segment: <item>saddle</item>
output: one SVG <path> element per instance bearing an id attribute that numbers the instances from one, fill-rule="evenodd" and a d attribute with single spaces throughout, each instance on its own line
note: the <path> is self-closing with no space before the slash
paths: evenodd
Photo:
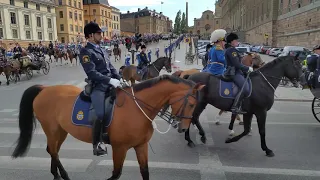
<path id="1" fill-rule="evenodd" d="M 93 122 L 98 119 L 97 118 L 96 113 L 91 100 L 90 95 L 92 91 L 93 85 L 92 81 L 91 81 L 86 78 L 85 81 L 87 84 L 84 89 L 79 95 L 75 101 L 73 108 L 72 115 L 72 122 L 74 125 L 81 126 L 86 126 L 91 128 L 93 124 Z M 115 88 L 111 87 L 107 92 L 106 90 L 105 103 L 105 115 L 102 123 L 104 127 L 106 127 L 108 127 L 111 123 L 113 118 L 113 114 L 116 96 L 116 93 Z M 104 142 L 108 144 L 110 143 L 108 137 L 103 137 Z M 102 132 L 100 133 L 104 134 L 105 128 L 103 128 Z"/>

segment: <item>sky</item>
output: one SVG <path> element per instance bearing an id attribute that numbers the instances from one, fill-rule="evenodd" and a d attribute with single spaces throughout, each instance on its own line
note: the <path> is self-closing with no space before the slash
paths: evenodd
<path id="1" fill-rule="evenodd" d="M 158 12 L 162 11 L 164 15 L 169 17 L 173 22 L 174 24 L 174 20 L 177 12 L 180 10 L 185 13 L 185 4 L 186 0 L 108 0 L 109 4 L 119 9 L 123 13 L 127 13 L 127 11 L 133 12 L 137 11 L 138 8 L 142 9 L 146 7 L 147 5 L 148 9 L 154 10 L 152 9 L 154 9 Z M 189 8 L 189 14 L 188 25 L 191 26 L 194 24 L 194 18 L 200 18 L 202 14 L 202 12 L 206 10 L 210 10 L 214 11 L 214 7 L 215 0 L 188 0 Z M 163 2 L 162 6 L 161 2 Z"/>

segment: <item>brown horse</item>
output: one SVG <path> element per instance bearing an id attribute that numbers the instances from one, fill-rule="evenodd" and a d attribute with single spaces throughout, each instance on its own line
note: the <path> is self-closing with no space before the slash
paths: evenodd
<path id="1" fill-rule="evenodd" d="M 73 64 L 73 59 L 77 60 L 76 61 L 76 66 L 78 63 L 78 59 L 77 58 L 78 56 L 75 51 L 71 51 L 70 49 L 67 49 L 67 53 L 70 60 L 70 64 L 71 62 L 70 66 L 74 65 Z"/>
<path id="2" fill-rule="evenodd" d="M 120 74 L 122 74 L 122 78 L 126 81 L 130 81 L 132 85 L 133 84 L 134 84 L 136 80 L 139 81 L 141 81 L 159 76 L 161 70 L 165 67 L 168 73 L 171 73 L 171 58 L 167 57 L 161 57 L 159 58 L 148 66 L 146 70 L 147 70 L 147 74 L 143 77 L 145 77 L 143 80 L 142 75 L 143 74 L 138 74 L 137 71 L 137 67 L 133 65 L 128 66 L 124 66 L 120 67 Z"/>
<path id="3" fill-rule="evenodd" d="M 114 47 L 113 52 L 113 53 L 115 57 L 115 63 L 118 59 L 119 62 L 121 59 L 121 49 L 118 47 Z"/>
<path id="4" fill-rule="evenodd" d="M 62 65 L 62 58 L 66 61 L 68 58 L 67 52 L 66 54 L 64 51 L 60 51 L 57 47 L 55 50 L 54 48 L 54 55 L 56 62 L 56 67 L 58 64 L 57 65 L 58 61 L 59 57 L 60 58 L 60 62 L 61 64 L 59 65 Z"/>
<path id="5" fill-rule="evenodd" d="M 6 84 L 8 85 L 10 84 L 10 80 L 11 70 L 12 69 L 11 64 L 11 63 L 6 61 L 4 57 L 0 57 L 0 76 L 3 72 L 5 76 L 7 81 Z M 2 84 L 1 80 L 0 82 L 0 86 Z"/>
<path id="6" fill-rule="evenodd" d="M 107 180 L 115 180 L 120 178 L 127 151 L 132 148 L 135 149 L 143 180 L 149 180 L 148 161 L 148 143 L 153 133 L 152 121 L 166 102 L 172 106 L 172 114 L 180 120 L 178 132 L 185 132 L 191 123 L 192 114 L 196 105 L 199 95 L 198 91 L 205 87 L 190 81 L 163 74 L 162 76 L 137 84 L 131 87 L 117 89 L 116 103 L 111 124 L 106 130 L 110 137 L 110 141 L 113 151 L 113 175 Z M 61 179 L 59 175 L 65 180 L 71 180 L 60 161 L 58 153 L 62 144 L 65 140 L 68 134 L 83 142 L 91 143 L 92 139 L 91 127 L 85 126 L 77 126 L 73 124 L 71 118 L 74 104 L 82 90 L 72 85 L 42 86 L 38 85 L 34 85 L 25 90 L 20 103 L 19 120 L 20 134 L 17 145 L 12 155 L 13 158 L 22 157 L 27 153 L 36 123 L 35 118 L 39 121 L 47 137 L 47 151 L 51 157 L 51 172 L 56 180 Z M 59 168 L 60 175 L 57 173 Z"/>

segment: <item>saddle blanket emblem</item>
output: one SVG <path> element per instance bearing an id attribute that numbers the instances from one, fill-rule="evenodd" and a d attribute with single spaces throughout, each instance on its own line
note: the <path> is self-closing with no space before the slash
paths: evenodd
<path id="1" fill-rule="evenodd" d="M 91 123 L 89 117 L 90 110 L 91 106 L 91 102 L 87 102 L 82 100 L 79 95 L 76 99 L 73 107 L 72 116 L 72 123 L 75 125 L 82 126 L 86 126 L 91 127 Z"/>
<path id="2" fill-rule="evenodd" d="M 223 98 L 227 98 L 234 99 L 240 89 L 232 82 L 228 82 L 220 80 L 219 95 Z M 249 87 L 249 94 L 246 96 L 244 97 L 246 98 L 250 97 L 252 92 L 252 84 L 251 79 L 247 79 L 249 80 L 246 82 Z"/>

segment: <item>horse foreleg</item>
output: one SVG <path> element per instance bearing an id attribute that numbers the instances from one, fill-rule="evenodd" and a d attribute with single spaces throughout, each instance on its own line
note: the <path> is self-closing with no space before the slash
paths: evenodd
<path id="1" fill-rule="evenodd" d="M 220 112 L 215 116 L 215 123 L 216 125 L 220 125 L 221 124 L 220 121 L 220 117 L 224 111 L 222 110 L 218 111 Z"/>
<path id="2" fill-rule="evenodd" d="M 71 57 L 69 57 L 70 61 L 70 67 L 72 67 L 73 63 L 73 58 Z"/>
<path id="3" fill-rule="evenodd" d="M 229 127 L 228 127 L 230 131 L 229 132 L 229 136 L 233 136 L 235 132 L 234 132 L 233 128 L 235 120 L 238 115 L 236 114 L 232 114 L 230 124 L 229 122 Z"/>
<path id="4" fill-rule="evenodd" d="M 235 136 L 231 138 L 227 138 L 225 142 L 226 143 L 230 143 L 235 142 L 239 140 L 244 136 L 248 135 L 250 132 L 251 125 L 253 114 L 247 113 L 243 115 L 244 123 L 244 132 L 237 136 Z"/>
<path id="5" fill-rule="evenodd" d="M 10 79 L 9 81 L 10 76 L 10 72 L 5 72 L 6 80 L 7 80 L 6 84 L 9 85 L 10 83 Z"/>
<path id="6" fill-rule="evenodd" d="M 140 145 L 134 148 L 136 152 L 137 159 L 139 163 L 140 168 L 140 172 L 143 180 L 149 180 L 149 176 L 148 163 L 148 144 L 146 143 L 141 145 Z"/>
<path id="7" fill-rule="evenodd" d="M 120 147 L 114 146 L 116 147 L 112 147 L 113 157 L 113 164 L 114 168 L 113 169 L 112 176 L 106 180 L 118 180 L 120 177 L 122 173 L 123 164 L 126 157 L 127 149 L 123 148 L 125 147 Z"/>

